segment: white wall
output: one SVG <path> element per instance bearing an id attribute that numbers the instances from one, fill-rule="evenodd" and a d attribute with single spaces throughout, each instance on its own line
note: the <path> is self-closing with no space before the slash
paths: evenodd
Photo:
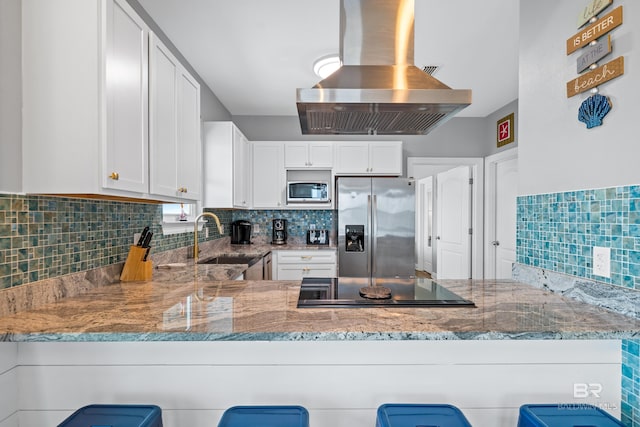
<path id="1" fill-rule="evenodd" d="M 14 343 L 0 342 L 0 397 L 0 427 L 18 427 L 18 377 L 17 360 L 18 344 Z"/>
<path id="2" fill-rule="evenodd" d="M 578 14 L 587 2 L 573 1 L 541 0 L 537 1 L 521 1 L 520 15 L 519 140 L 520 194 L 533 194 L 633 184 L 640 183 L 638 121 L 640 114 L 640 68 L 637 63 L 640 50 L 640 33 L 637 29 L 640 21 L 640 2 L 633 0 L 616 0 L 607 12 L 620 5 L 624 6 L 624 23 L 612 32 L 613 53 L 599 63 L 601 65 L 619 56 L 625 56 L 625 75 L 600 86 L 600 94 L 610 97 L 613 107 L 602 126 L 590 129 L 577 119 L 579 105 L 591 94 L 585 93 L 566 99 L 566 83 L 577 77 L 576 60 L 580 52 L 566 56 L 566 40 L 578 32 L 576 25 Z"/>
<path id="3" fill-rule="evenodd" d="M 621 345 L 619 340 L 575 341 L 552 340 L 536 341 L 445 341 L 432 341 L 162 342 L 100 343 L 19 343 L 19 391 L 20 425 L 35 426 L 56 425 L 78 408 L 91 403 L 152 403 L 162 407 L 165 427 L 183 426 L 202 427 L 215 426 L 224 410 L 234 405 L 270 405 L 299 404 L 309 409 L 311 426 L 320 427 L 374 426 L 377 407 L 384 403 L 449 403 L 459 407 L 474 427 L 512 427 L 516 425 L 519 406 L 525 403 L 561 402 L 585 403 L 585 399 L 573 398 L 573 383 L 602 383 L 602 397 L 591 403 L 615 406 L 611 413 L 619 418 Z"/>
<path id="4" fill-rule="evenodd" d="M 21 99 L 22 95 L 21 84 L 21 29 L 20 25 L 21 15 L 21 0 L 1 0 L 0 5 L 0 192 L 17 192 L 21 190 L 21 177 L 22 173 L 21 164 Z"/>

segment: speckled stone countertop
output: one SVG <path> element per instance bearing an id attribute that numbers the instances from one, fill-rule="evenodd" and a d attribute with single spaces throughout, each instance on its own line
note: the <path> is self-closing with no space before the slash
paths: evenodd
<path id="1" fill-rule="evenodd" d="M 194 265 L 192 261 L 184 267 L 154 270 L 153 281 L 118 283 L 95 287 L 80 295 L 64 298 L 38 308 L 0 317 L 0 341 L 154 341 L 257 340 L 434 340 L 457 339 L 606 339 L 640 337 L 640 320 L 618 314 L 547 291 L 512 281 L 444 281 L 439 282 L 457 294 L 475 302 L 476 307 L 416 308 L 296 308 L 300 283 L 291 281 L 245 281 L 219 280 L 220 267 L 210 265 Z"/>

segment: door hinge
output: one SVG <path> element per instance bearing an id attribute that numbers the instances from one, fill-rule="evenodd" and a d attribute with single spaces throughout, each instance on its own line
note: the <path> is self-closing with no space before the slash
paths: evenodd
<path id="1" fill-rule="evenodd" d="M 473 178 L 469 178 L 469 184 L 472 185 L 473 185 Z"/>
<path id="2" fill-rule="evenodd" d="M 469 235 L 472 235 L 473 233 L 473 229 L 471 228 L 469 228 Z"/>

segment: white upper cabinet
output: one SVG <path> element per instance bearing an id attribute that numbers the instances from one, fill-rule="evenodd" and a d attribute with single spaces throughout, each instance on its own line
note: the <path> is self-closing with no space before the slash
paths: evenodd
<path id="1" fill-rule="evenodd" d="M 286 142 L 284 146 L 284 154 L 285 158 L 284 163 L 285 168 L 323 168 L 330 169 L 333 165 L 333 151 L 334 145 L 329 142 Z"/>
<path id="2" fill-rule="evenodd" d="M 200 87 L 196 80 L 189 74 L 170 51 L 155 35 L 151 33 L 150 40 L 150 189 L 151 194 L 176 198 L 197 202 L 201 197 L 201 178 L 202 148 L 200 134 Z"/>
<path id="3" fill-rule="evenodd" d="M 334 174 L 338 175 L 384 175 L 401 176 L 403 172 L 402 163 L 403 158 L 401 141 L 382 141 L 378 142 L 336 142 L 335 149 Z"/>
<path id="4" fill-rule="evenodd" d="M 55 1 L 23 0 L 22 5 L 23 71 L 23 191 L 30 193 L 85 193 L 148 198 L 148 28 L 125 0 L 83 0 Z"/>
<path id="5" fill-rule="evenodd" d="M 148 42 L 149 30 L 145 23 L 124 0 L 111 0 L 106 2 L 106 80 L 106 140 L 103 147 L 105 155 L 103 162 L 106 173 L 102 175 L 104 188 L 134 191 L 143 193 L 148 192 Z"/>
<path id="6" fill-rule="evenodd" d="M 284 155 L 283 144 L 278 142 L 252 142 L 253 170 L 253 186 L 252 190 L 253 198 L 252 208 L 272 208 L 281 209 L 284 205 L 285 171 L 283 164 L 283 159 Z"/>
<path id="7" fill-rule="evenodd" d="M 251 196 L 251 172 L 250 168 L 251 156 L 251 149 L 249 141 L 231 121 L 213 121 L 204 123 L 204 207 L 215 208 L 249 208 Z"/>

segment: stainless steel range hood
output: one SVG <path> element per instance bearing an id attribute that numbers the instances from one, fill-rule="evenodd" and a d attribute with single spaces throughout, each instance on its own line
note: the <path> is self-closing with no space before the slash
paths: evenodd
<path id="1" fill-rule="evenodd" d="M 371 135 L 407 135 L 426 134 L 467 106 L 471 104 L 471 90 L 454 90 L 421 70 L 414 65 L 414 0 L 340 0 L 340 55 L 343 65 L 339 70 L 309 89 L 297 89 L 297 104 L 302 134 Z"/>

